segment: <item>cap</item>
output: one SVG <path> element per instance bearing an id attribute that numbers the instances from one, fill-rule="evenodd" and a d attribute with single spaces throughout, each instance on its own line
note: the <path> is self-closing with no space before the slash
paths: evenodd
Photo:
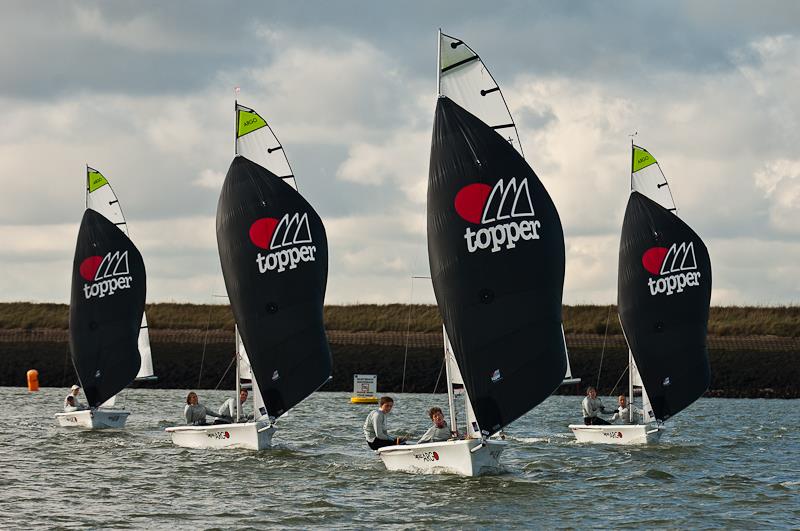
<path id="1" fill-rule="evenodd" d="M 72 385 L 71 390 L 72 391 L 81 389 L 80 388 L 80 386 L 78 385 Z"/>

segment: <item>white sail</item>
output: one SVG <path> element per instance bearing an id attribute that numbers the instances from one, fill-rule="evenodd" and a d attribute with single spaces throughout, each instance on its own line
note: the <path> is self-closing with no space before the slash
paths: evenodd
<path id="1" fill-rule="evenodd" d="M 641 422 L 645 424 L 656 421 L 655 419 L 650 401 L 633 357 L 629 351 L 629 362 L 631 385 L 632 388 L 640 388 L 642 396 L 642 417 Z M 629 397 L 632 405 L 634 401 L 634 396 Z"/>
<path id="2" fill-rule="evenodd" d="M 129 236 L 127 224 L 118 199 L 107 179 L 97 170 L 87 166 L 86 206 L 100 213 L 110 221 L 120 228 L 125 234 Z M 146 314 L 143 314 L 138 340 L 138 344 L 141 360 L 140 368 L 136 376 L 136 380 L 155 380 Z M 112 406 L 107 401 L 103 406 Z"/>
<path id="3" fill-rule="evenodd" d="M 656 159 L 646 150 L 640 146 L 632 145 L 632 159 L 631 190 L 641 193 L 650 199 L 658 203 L 663 207 L 675 213 L 676 209 L 671 191 L 668 183 Z"/>
<path id="4" fill-rule="evenodd" d="M 237 345 L 238 361 L 237 366 L 239 382 L 246 389 L 253 379 L 250 362 L 245 348 L 237 329 L 236 337 Z"/>
<path id="5" fill-rule="evenodd" d="M 565 336 L 564 328 L 562 323 L 561 329 L 565 355 L 566 359 L 566 370 L 562 385 L 579 383 L 581 380 L 581 378 L 574 378 L 572 375 L 570 362 L 569 357 Z"/>
<path id="6" fill-rule="evenodd" d="M 524 156 L 517 129 L 500 88 L 476 52 L 459 39 L 452 37 L 440 32 L 439 37 L 439 95 L 447 97 L 494 129 L 511 143 L 520 154 Z"/>
<path id="7" fill-rule="evenodd" d="M 283 147 L 269 125 L 267 121 L 254 110 L 236 103 L 236 154 L 243 156 L 255 163 L 260 165 L 281 178 L 295 189 L 297 189 L 295 178 L 287 157 L 284 152 Z"/>
<path id="8" fill-rule="evenodd" d="M 451 430 L 457 430 L 457 418 L 455 414 L 455 401 L 454 399 L 456 395 L 463 395 L 466 420 L 467 437 L 472 438 L 481 438 L 480 428 L 474 414 L 468 394 L 464 385 L 463 379 L 446 332 L 443 327 L 445 357 L 448 389 L 448 393 L 451 411 Z"/>

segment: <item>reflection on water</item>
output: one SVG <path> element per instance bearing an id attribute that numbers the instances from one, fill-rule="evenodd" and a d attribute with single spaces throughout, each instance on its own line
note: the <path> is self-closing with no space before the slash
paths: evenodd
<path id="1" fill-rule="evenodd" d="M 505 472 L 495 477 L 466 478 L 441 475 L 423 476 L 386 472 L 380 461 L 364 444 L 360 426 L 372 405 L 351 405 L 346 393 L 317 393 L 279 421 L 274 449 L 258 453 L 241 450 L 202 451 L 174 447 L 162 429 L 181 421 L 185 391 L 137 389 L 124 392 L 123 405 L 132 412 L 125 430 L 91 432 L 57 427 L 53 415 L 60 407 L 66 389 L 47 389 L 31 394 L 21 388 L 3 388 L 5 429 L 0 430 L 0 481 L 5 509 L 0 512 L 0 528 L 44 526 L 65 527 L 279 527 L 283 528 L 392 526 L 400 528 L 551 527 L 751 527 L 800 527 L 800 401 L 703 399 L 670 421 L 660 444 L 648 447 L 620 447 L 576 444 L 566 425 L 579 419 L 580 397 L 554 396 L 506 430 L 511 445 L 503 456 Z M 432 405 L 446 406 L 446 395 L 398 395 L 389 423 L 390 433 L 421 435 L 429 422 L 424 411 Z M 200 391 L 201 401 L 215 409 L 230 392 Z"/>

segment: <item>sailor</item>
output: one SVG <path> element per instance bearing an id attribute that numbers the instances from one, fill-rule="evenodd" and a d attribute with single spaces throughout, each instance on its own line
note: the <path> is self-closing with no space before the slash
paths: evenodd
<path id="1" fill-rule="evenodd" d="M 81 388 L 79 385 L 72 385 L 70 391 L 64 400 L 64 408 L 65 412 L 69 411 L 70 412 L 74 411 L 79 410 L 87 409 L 87 407 L 79 402 L 77 397 Z M 68 407 L 72 409 L 67 410 Z"/>
<path id="2" fill-rule="evenodd" d="M 451 438 L 451 434 L 444 417 L 442 410 L 438 407 L 433 407 L 427 412 L 433 423 L 433 424 L 419 440 L 417 444 L 446 441 Z"/>
<path id="3" fill-rule="evenodd" d="M 218 411 L 221 420 L 228 422 L 233 422 L 236 418 L 236 406 L 234 398 L 230 397 L 221 406 Z M 240 411 L 239 422 L 246 422 L 248 418 L 252 419 L 252 415 L 248 417 L 244 412 L 244 404 L 248 397 L 248 389 L 241 389 L 239 395 Z"/>
<path id="4" fill-rule="evenodd" d="M 641 411 L 632 404 L 628 404 L 625 394 L 618 397 L 618 402 L 619 406 L 617 412 L 612 416 L 611 423 L 624 424 L 634 424 L 638 423 L 639 416 L 641 415 Z"/>
<path id="5" fill-rule="evenodd" d="M 364 423 L 363 429 L 366 441 L 371 449 L 376 450 L 382 447 L 400 444 L 406 440 L 403 438 L 390 436 L 386 430 L 386 416 L 391 412 L 394 402 L 392 398 L 387 396 L 382 396 L 379 401 L 379 408 L 370 412 Z"/>
<path id="6" fill-rule="evenodd" d="M 587 394 L 582 403 L 582 412 L 585 425 L 607 425 L 611 423 L 598 416 L 599 413 L 611 413 L 611 411 L 606 411 L 601 401 L 597 396 L 597 392 L 594 386 L 587 387 Z"/>
<path id="7" fill-rule="evenodd" d="M 207 425 L 206 416 L 219 417 L 218 413 L 211 410 L 199 403 L 198 397 L 195 392 L 189 392 L 186 399 L 186 405 L 184 410 L 184 414 L 187 424 L 194 425 Z"/>

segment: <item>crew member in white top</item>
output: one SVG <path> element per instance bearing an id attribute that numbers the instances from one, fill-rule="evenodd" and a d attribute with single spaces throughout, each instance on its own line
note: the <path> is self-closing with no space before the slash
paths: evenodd
<path id="1" fill-rule="evenodd" d="M 612 416 L 611 423 L 624 424 L 635 424 L 639 423 L 639 419 L 641 414 L 641 410 L 637 408 L 632 404 L 628 404 L 625 394 L 618 397 L 618 402 L 619 406 L 617 412 Z"/>
<path id="2" fill-rule="evenodd" d="M 236 406 L 234 398 L 231 397 L 226 400 L 219 409 L 218 412 L 222 421 L 227 422 L 233 422 L 236 418 Z M 245 422 L 249 419 L 253 419 L 252 415 L 248 417 L 244 411 L 244 405 L 248 397 L 248 393 L 247 389 L 240 389 L 239 401 L 241 405 L 240 412 L 239 422 Z"/>
<path id="3" fill-rule="evenodd" d="M 587 394 L 582 403 L 582 412 L 585 425 L 607 425 L 611 423 L 598 416 L 601 413 L 611 413 L 611 411 L 606 411 L 601 401 L 597 396 L 597 392 L 594 386 L 587 387 Z"/>
<path id="4" fill-rule="evenodd" d="M 390 436 L 386 430 L 386 416 L 391 412 L 394 402 L 391 397 L 385 396 L 380 398 L 379 403 L 379 408 L 370 412 L 365 421 L 363 427 L 364 435 L 369 447 L 374 450 L 378 449 L 385 446 L 390 446 L 400 444 L 405 441 L 405 438 Z"/>
<path id="5" fill-rule="evenodd" d="M 446 441 L 450 439 L 452 435 L 448 427 L 441 409 L 437 407 L 433 407 L 427 412 L 433 422 L 433 424 L 420 439 L 417 444 Z"/>
<path id="6" fill-rule="evenodd" d="M 64 400 L 64 408 L 65 412 L 70 412 L 78 410 L 83 410 L 88 408 L 79 402 L 77 396 L 81 388 L 77 385 L 72 385 L 70 391 Z"/>

